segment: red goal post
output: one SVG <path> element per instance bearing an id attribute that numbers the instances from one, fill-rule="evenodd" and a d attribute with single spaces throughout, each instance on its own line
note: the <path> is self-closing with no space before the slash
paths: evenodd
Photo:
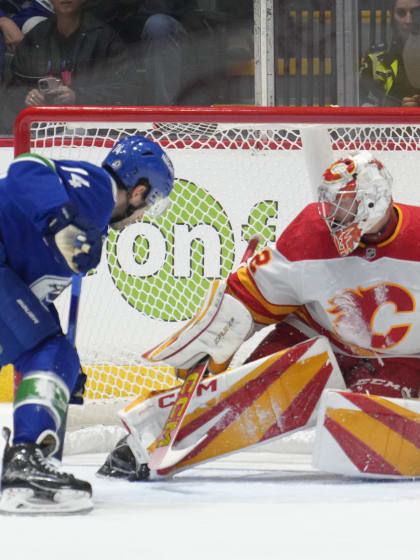
<path id="1" fill-rule="evenodd" d="M 91 123 L 102 122 L 110 124 L 115 123 L 143 123 L 147 122 L 166 123 L 257 123 L 279 123 L 368 125 L 377 124 L 385 125 L 412 124 L 419 124 L 420 116 L 418 109 L 414 108 L 360 108 L 348 107 L 230 107 L 171 107 L 109 106 L 33 106 L 25 109 L 17 117 L 14 127 L 14 148 L 15 156 L 30 150 L 32 125 L 37 122 L 80 122 Z"/>
<path id="2" fill-rule="evenodd" d="M 207 288 L 214 278 L 225 278 L 237 264 L 249 238 L 257 232 L 269 244 L 306 203 L 315 200 L 315 190 L 323 170 L 344 152 L 369 149 L 388 166 L 395 179 L 395 198 L 403 202 L 420 203 L 420 112 L 416 109 L 395 108 L 185 107 L 30 107 L 21 112 L 15 122 L 14 141 L 15 156 L 30 150 L 57 159 L 86 159 L 98 164 L 116 141 L 124 135 L 141 134 L 157 142 L 167 151 L 174 163 L 176 182 L 167 214 L 157 220 L 133 225 L 118 233 L 110 232 L 99 268 L 83 280 L 81 308 L 76 344 L 84 367 L 89 376 L 86 393 L 87 399 L 132 398 L 146 391 L 172 386 L 176 381 L 171 370 L 164 366 L 150 370 L 139 358 L 143 352 L 163 339 L 194 315 Z M 64 321 L 68 295 L 63 294 L 56 304 Z"/>

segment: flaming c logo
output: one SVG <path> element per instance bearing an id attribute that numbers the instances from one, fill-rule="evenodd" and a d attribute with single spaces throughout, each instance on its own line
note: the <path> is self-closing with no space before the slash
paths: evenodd
<path id="1" fill-rule="evenodd" d="M 387 283 L 382 283 L 365 289 L 359 288 L 355 290 L 346 290 L 341 294 L 330 300 L 332 307 L 327 311 L 331 314 L 335 315 L 334 322 L 336 332 L 340 338 L 347 339 L 351 329 L 351 341 L 360 346 L 369 346 L 376 350 L 385 350 L 396 346 L 405 338 L 411 327 L 408 314 L 415 311 L 415 301 L 412 295 L 405 289 L 397 284 Z"/>
<path id="2" fill-rule="evenodd" d="M 344 160 L 340 159 L 332 164 L 324 173 L 324 178 L 326 182 L 332 183 L 343 179 L 343 163 L 345 168 L 349 175 L 349 180 L 351 179 L 351 175 L 355 172 L 356 168 L 356 164 L 353 160 L 349 159 Z"/>

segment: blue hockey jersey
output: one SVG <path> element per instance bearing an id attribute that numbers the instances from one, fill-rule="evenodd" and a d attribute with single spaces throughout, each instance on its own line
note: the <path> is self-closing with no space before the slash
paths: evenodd
<path id="1" fill-rule="evenodd" d="M 28 285 L 40 300 L 48 304 L 69 284 L 72 272 L 63 259 L 58 259 L 44 241 L 44 233 L 49 219 L 63 204 L 72 203 L 78 213 L 88 219 L 105 234 L 116 199 L 116 183 L 104 169 L 90 163 L 71 160 L 50 160 L 36 154 L 24 154 L 13 161 L 9 168 L 6 176 L 0 180 L 0 237 L 5 250 L 7 263 Z"/>

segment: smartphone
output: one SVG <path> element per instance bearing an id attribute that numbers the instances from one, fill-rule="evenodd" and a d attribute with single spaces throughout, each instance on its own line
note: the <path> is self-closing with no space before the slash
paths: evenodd
<path id="1" fill-rule="evenodd" d="M 41 93 L 46 94 L 54 92 L 59 86 L 62 82 L 58 79 L 53 77 L 47 77 L 45 78 L 40 78 L 38 81 L 38 88 Z"/>

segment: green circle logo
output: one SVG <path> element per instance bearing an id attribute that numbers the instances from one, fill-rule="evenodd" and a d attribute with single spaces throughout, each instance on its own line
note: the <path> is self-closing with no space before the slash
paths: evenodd
<path id="1" fill-rule="evenodd" d="M 186 180 L 178 179 L 171 194 L 171 205 L 165 215 L 152 221 L 145 217 L 144 221 L 118 232 L 111 230 L 107 243 L 107 252 L 108 264 L 112 280 L 129 305 L 150 317 L 166 321 L 182 321 L 193 317 L 212 281 L 216 278 L 226 278 L 232 270 L 235 256 L 235 244 L 231 225 L 225 211 L 217 200 L 205 190 Z"/>

